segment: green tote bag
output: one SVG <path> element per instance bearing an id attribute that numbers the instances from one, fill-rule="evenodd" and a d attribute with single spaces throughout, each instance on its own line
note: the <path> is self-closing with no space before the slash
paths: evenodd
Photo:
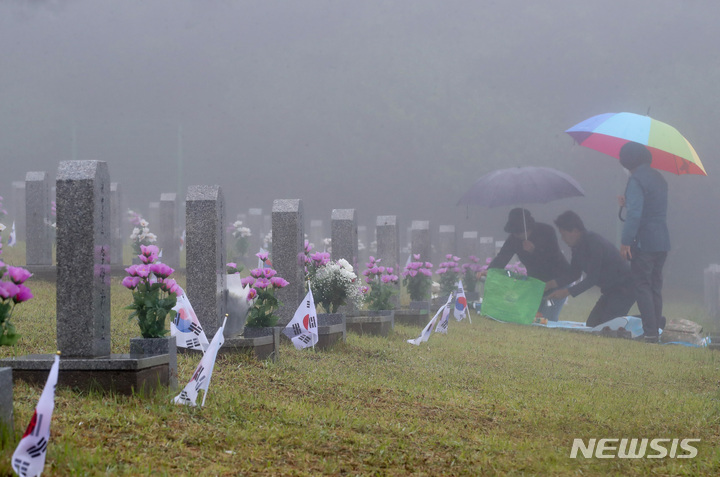
<path id="1" fill-rule="evenodd" d="M 523 276 L 512 278 L 506 270 L 498 269 L 489 269 L 484 287 L 484 294 L 481 311 L 485 315 L 497 320 L 522 324 L 531 324 L 534 320 L 543 296 L 545 283 L 537 279 Z"/>

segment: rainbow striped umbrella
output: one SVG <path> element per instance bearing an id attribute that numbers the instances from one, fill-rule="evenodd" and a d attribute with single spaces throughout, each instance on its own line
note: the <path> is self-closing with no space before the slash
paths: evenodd
<path id="1" fill-rule="evenodd" d="M 566 131 L 579 144 L 609 155 L 618 158 L 621 147 L 628 142 L 635 142 L 645 145 L 651 151 L 653 159 L 651 167 L 680 175 L 685 174 L 707 175 L 703 165 L 691 144 L 674 128 L 667 124 L 649 117 L 627 112 L 621 113 L 608 113 L 597 115 L 579 123 Z"/>

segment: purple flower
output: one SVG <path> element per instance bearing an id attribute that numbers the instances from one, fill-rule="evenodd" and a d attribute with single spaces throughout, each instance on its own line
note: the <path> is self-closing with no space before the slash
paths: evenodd
<path id="1" fill-rule="evenodd" d="M 7 271 L 7 275 L 8 274 L 13 283 L 19 285 L 25 282 L 32 274 L 27 270 L 21 267 L 16 267 L 10 266 Z"/>
<path id="2" fill-rule="evenodd" d="M 425 275 L 429 277 L 433 276 L 432 275 L 432 272 L 430 270 L 426 269 L 421 269 L 420 272 Z"/>
<path id="3" fill-rule="evenodd" d="M 148 265 L 136 265 L 136 276 L 143 278 L 147 278 L 148 277 L 150 273 L 150 269 Z"/>
<path id="4" fill-rule="evenodd" d="M 141 254 L 148 257 L 153 255 L 157 257 L 159 253 L 159 249 L 157 246 L 153 245 L 142 245 L 140 246 L 141 250 Z"/>
<path id="5" fill-rule="evenodd" d="M 138 285 L 141 281 L 141 278 L 136 276 L 128 276 L 123 279 L 122 284 L 124 286 L 129 289 L 134 290 Z"/>
<path id="6" fill-rule="evenodd" d="M 168 279 L 163 281 L 161 286 L 163 290 L 170 293 L 174 293 L 179 296 L 180 288 L 174 279 Z"/>
<path id="7" fill-rule="evenodd" d="M 170 276 L 174 271 L 171 267 L 165 264 L 161 263 L 154 263 L 149 266 L 151 272 L 155 274 L 158 278 L 166 278 Z"/>
<path id="8" fill-rule="evenodd" d="M 33 296 L 31 290 L 27 287 L 23 285 L 18 285 L 19 290 L 13 299 L 16 304 L 30 300 Z"/>
<path id="9" fill-rule="evenodd" d="M 250 288 L 248 292 L 247 299 L 249 301 L 253 300 L 257 295 L 257 291 L 253 288 Z"/>
<path id="10" fill-rule="evenodd" d="M 413 254 L 413 258 L 416 260 L 420 260 L 420 254 Z"/>
<path id="11" fill-rule="evenodd" d="M 259 289 L 264 289 L 270 286 L 271 286 L 271 281 L 265 278 L 258 278 L 255 282 L 253 286 L 254 288 Z"/>
<path id="12" fill-rule="evenodd" d="M 5 299 L 14 298 L 16 294 L 20 291 L 18 286 L 11 282 L 7 282 L 3 281 L 4 282 L 0 282 L 0 298 Z"/>
<path id="13" fill-rule="evenodd" d="M 241 279 L 241 285 L 244 287 L 250 285 L 248 286 L 252 286 L 255 282 L 255 278 L 251 276 L 249 276 Z"/>
<path id="14" fill-rule="evenodd" d="M 438 274 L 443 274 L 447 272 L 448 271 L 447 268 L 439 268 L 437 271 Z"/>
<path id="15" fill-rule="evenodd" d="M 255 255 L 262 261 L 265 262 L 268 258 L 269 255 L 268 252 L 260 252 Z"/>
<path id="16" fill-rule="evenodd" d="M 230 262 L 226 264 L 226 267 L 229 268 L 236 269 L 237 267 L 237 263 L 233 262 Z"/>
<path id="17" fill-rule="evenodd" d="M 137 276 L 137 267 L 140 265 L 132 265 L 124 270 L 130 275 L 128 276 Z"/>
<path id="18" fill-rule="evenodd" d="M 365 280 L 366 283 L 371 284 L 373 281 L 374 280 L 370 277 L 366 277 Z"/>
<path id="19" fill-rule="evenodd" d="M 274 288 L 282 288 L 288 285 L 290 283 L 281 277 L 276 277 L 278 276 L 270 278 L 270 282 Z"/>
<path id="20" fill-rule="evenodd" d="M 250 272 L 250 276 L 252 276 L 254 278 L 259 278 L 264 277 L 264 273 L 263 269 L 259 268 L 255 268 L 257 269 L 252 269 Z"/>
<path id="21" fill-rule="evenodd" d="M 268 268 L 266 268 L 263 270 L 264 274 L 264 278 L 269 278 L 267 279 L 273 278 L 276 274 L 277 273 L 274 269 Z"/>

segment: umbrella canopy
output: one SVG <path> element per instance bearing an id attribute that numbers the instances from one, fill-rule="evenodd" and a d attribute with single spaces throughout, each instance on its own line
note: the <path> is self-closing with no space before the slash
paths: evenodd
<path id="1" fill-rule="evenodd" d="M 577 181 L 567 174 L 552 168 L 528 166 L 497 170 L 480 177 L 466 193 L 460 199 L 456 205 L 480 205 L 490 207 L 509 205 L 519 205 L 537 203 L 544 203 L 559 199 L 575 196 L 584 196 L 584 191 Z"/>
<path id="2" fill-rule="evenodd" d="M 653 158 L 651 167 L 680 175 L 685 174 L 707 175 L 701 161 L 691 144 L 674 128 L 667 124 L 649 117 L 631 113 L 624 112 L 602 114 L 589 118 L 565 131 L 579 144 L 609 155 L 619 159 L 619 152 L 623 145 L 631 141 L 645 145 L 651 153 Z"/>

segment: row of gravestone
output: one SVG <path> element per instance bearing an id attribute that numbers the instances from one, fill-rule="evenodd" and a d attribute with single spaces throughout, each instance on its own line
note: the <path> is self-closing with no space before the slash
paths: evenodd
<path id="1" fill-rule="evenodd" d="M 49 226 L 54 220 L 50 215 L 51 181 L 48 173 L 33 171 L 27 173 L 25 182 L 13 181 L 12 196 L 16 202 L 23 204 L 22 210 L 16 207 L 18 237 L 26 241 L 26 265 L 36 273 L 52 266 L 53 227 Z M 431 240 L 429 221 L 413 221 L 408 231 L 412 253 L 418 253 L 426 261 L 441 260 L 447 254 L 459 254 L 465 258 L 474 255 L 482 259 L 493 256 L 501 243 L 494 242 L 492 237 L 479 237 L 478 231 L 466 231 L 460 236 L 454 225 L 440 225 L 434 245 Z M 163 261 L 174 268 L 179 266 L 180 237 L 177 222 L 179 202 L 175 193 L 162 193 L 159 202 L 151 203 L 150 212 L 151 218 L 157 218 L 159 248 L 163 250 Z M 123 264 L 122 250 L 123 234 L 122 192 L 119 183 L 111 182 L 109 187 L 110 219 L 109 227 L 110 231 L 109 250 L 111 264 Z M 260 235 L 272 226 L 269 222 L 270 217 L 262 215 L 262 209 L 250 208 L 247 214 L 238 215 L 255 232 L 251 250 L 257 250 L 261 244 Z M 331 227 L 334 231 L 337 223 L 350 219 L 355 234 L 344 238 L 355 244 L 362 243 L 366 249 L 370 245 L 366 227 L 359 226 L 355 217 L 343 217 L 350 212 L 337 210 L 332 215 Z M 322 220 L 311 220 L 309 239 L 316 244 L 316 250 L 322 250 L 321 241 L 326 237 Z M 376 227 L 390 226 L 400 231 L 395 216 L 380 216 Z M 352 249 L 353 264 L 362 265 L 368 254 Z M 351 253 L 347 249 L 351 245 L 342 245 L 344 253 Z M 385 224 L 389 219 L 393 225 Z"/>

